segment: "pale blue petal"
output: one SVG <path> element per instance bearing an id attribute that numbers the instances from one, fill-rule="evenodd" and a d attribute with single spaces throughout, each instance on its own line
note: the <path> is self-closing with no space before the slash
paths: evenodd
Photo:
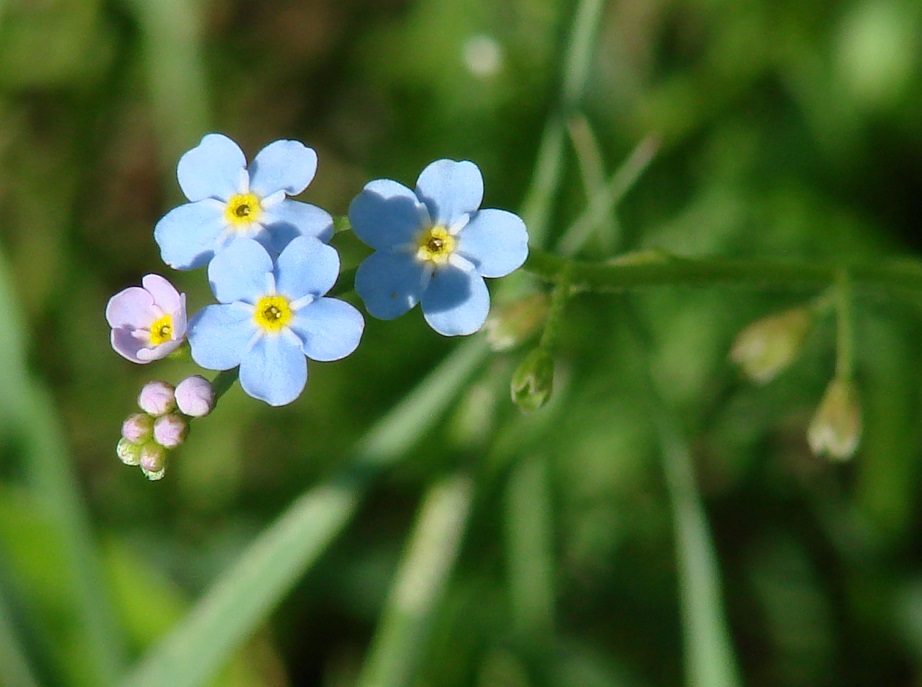
<path id="1" fill-rule="evenodd" d="M 417 179 L 416 194 L 426 205 L 435 224 L 450 227 L 454 225 L 466 214 L 471 214 L 479 208 L 483 197 L 483 180 L 479 168 L 473 163 L 469 161 L 438 160 L 427 166 Z"/>
<path id="2" fill-rule="evenodd" d="M 355 289 L 363 301 L 368 312 L 376 318 L 390 320 L 404 314 L 418 303 L 423 290 L 423 269 L 411 254 L 376 252 L 363 261 L 356 272 Z"/>
<path id="3" fill-rule="evenodd" d="M 202 309 L 189 323 L 188 336 L 193 360 L 202 367 L 213 370 L 226 370 L 237 366 L 247 353 L 250 343 L 258 331 L 251 309 L 240 303 L 209 305 Z"/>
<path id="4" fill-rule="evenodd" d="M 199 145 L 187 152 L 180 158 L 177 169 L 177 175 L 180 187 L 188 199 L 193 202 L 208 198 L 215 198 L 225 201 L 231 196 L 239 191 L 241 172 L 246 166 L 246 159 L 240 148 L 229 138 L 220 134 L 209 134 L 204 136 Z"/>
<path id="5" fill-rule="evenodd" d="M 307 379 L 307 362 L 301 350 L 298 339 L 292 333 L 284 333 L 262 336 L 252 347 L 240 365 L 239 380 L 244 391 L 251 396 L 275 406 L 285 405 L 296 399 L 304 389 Z"/>
<path id="6" fill-rule="evenodd" d="M 253 304 L 266 293 L 271 285 L 271 274 L 273 270 L 273 262 L 265 248 L 255 240 L 247 238 L 240 238 L 233 241 L 212 260 L 208 268 L 208 275 L 214 295 L 221 303 L 231 303 L 235 301 L 245 301 Z"/>
<path id="7" fill-rule="evenodd" d="M 487 277 L 502 277 L 512 272 L 523 264 L 528 254 L 528 236 L 524 222 L 515 214 L 503 210 L 487 209 L 476 213 L 458 235 L 457 252 L 473 263 L 481 275 Z"/>
<path id="8" fill-rule="evenodd" d="M 333 234 L 333 221 L 329 213 L 316 206 L 294 200 L 286 199 L 280 203 L 266 210 L 260 219 L 269 234 L 269 244 L 276 253 L 280 253 L 293 239 L 299 236 L 311 236 L 325 242 L 329 241 Z"/>
<path id="9" fill-rule="evenodd" d="M 295 195 L 303 191 L 314 177 L 317 167 L 317 156 L 314 150 L 295 140 L 280 140 L 269 144 L 260 151 L 249 167 L 250 175 L 250 189 L 259 196 L 265 197 L 283 189 L 289 195 Z"/>
<path id="10" fill-rule="evenodd" d="M 382 179 L 368 183 L 351 204 L 349 210 L 349 217 L 352 228 L 357 237 L 376 250 L 388 250 L 396 246 L 415 242 L 419 232 L 428 222 L 428 212 L 412 190 L 392 180 Z"/>
<path id="11" fill-rule="evenodd" d="M 364 321 L 358 310 L 351 305 L 341 300 L 330 298 L 321 298 L 296 312 L 290 327 L 301 339 L 303 352 L 310 359 L 321 361 L 331 361 L 340 359 L 349 355 L 358 347 L 364 328 Z"/>
<path id="12" fill-rule="evenodd" d="M 422 297 L 422 308 L 425 319 L 434 330 L 446 336 L 467 335 L 476 332 L 483 326 L 489 311 L 490 298 L 485 282 L 476 272 L 453 268 L 447 268 L 435 271 L 429 284 Z"/>
<path id="13" fill-rule="evenodd" d="M 338 254 L 334 248 L 312 237 L 299 237 L 291 242 L 278 257 L 276 268 L 276 291 L 294 301 L 309 294 L 320 297 L 332 288 L 339 274 L 340 263 Z"/>
<path id="14" fill-rule="evenodd" d="M 203 266 L 211 260 L 219 246 L 224 232 L 223 205 L 218 201 L 208 199 L 182 205 L 172 210 L 159 220 L 154 229 L 154 238 L 160 248 L 163 261 L 175 269 L 188 270 Z"/>

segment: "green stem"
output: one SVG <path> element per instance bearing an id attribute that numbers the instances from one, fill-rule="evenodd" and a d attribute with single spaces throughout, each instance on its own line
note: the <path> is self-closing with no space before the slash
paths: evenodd
<path id="1" fill-rule="evenodd" d="M 539 346 L 549 353 L 553 352 L 561 328 L 561 324 L 566 305 L 572 294 L 570 281 L 572 269 L 570 265 L 565 265 L 556 281 L 555 287 L 552 294 L 548 313 Z"/>
<path id="2" fill-rule="evenodd" d="M 846 380 L 851 379 L 853 370 L 853 326 L 851 288 L 848 272 L 844 269 L 840 269 L 836 282 L 836 316 L 837 320 L 836 347 L 837 356 L 836 361 L 836 378 Z"/>

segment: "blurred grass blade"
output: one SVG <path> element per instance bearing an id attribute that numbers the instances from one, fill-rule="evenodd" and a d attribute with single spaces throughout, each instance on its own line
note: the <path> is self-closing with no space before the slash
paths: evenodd
<path id="1" fill-rule="evenodd" d="M 39 687 L 39 684 L 33 672 L 25 650 L 14 628 L 12 614 L 2 593 L 0 593 L 0 684 L 4 687 Z"/>
<path id="2" fill-rule="evenodd" d="M 356 454 L 328 481 L 310 489 L 256 539 L 239 558 L 209 589 L 180 624 L 151 650 L 124 683 L 125 687 L 196 687 L 211 678 L 235 649 L 252 634 L 293 585 L 320 556 L 333 538 L 340 533 L 354 513 L 365 489 L 381 467 L 396 461 L 417 441 L 428 432 L 487 354 L 488 350 L 482 336 L 462 344 L 394 409 L 377 423 L 359 445 Z"/>
<path id="3" fill-rule="evenodd" d="M 4 256 L 0 253 L 0 312 L 4 313 L 4 326 L 0 328 L 0 386 L 6 399 L 0 411 L 0 425 L 21 440 L 23 465 L 29 487 L 47 510 L 60 534 L 62 554 L 67 560 L 66 568 L 57 572 L 61 585 L 71 590 L 74 616 L 78 620 L 84 647 L 82 671 L 101 687 L 114 684 L 120 671 L 123 649 L 110 604 L 104 588 L 104 579 L 83 498 L 68 455 L 60 423 L 53 413 L 55 405 L 50 396 L 28 373 L 24 346 L 23 327 L 18 305 L 23 300 L 16 297 Z"/>
<path id="4" fill-rule="evenodd" d="M 425 497 L 405 554 L 400 565 L 367 659 L 356 685 L 360 687 L 399 687 L 415 684 L 418 666 L 429 639 L 439 604 L 459 553 L 473 494 L 472 481 L 466 476 L 455 475 L 444 479 L 430 487 Z"/>

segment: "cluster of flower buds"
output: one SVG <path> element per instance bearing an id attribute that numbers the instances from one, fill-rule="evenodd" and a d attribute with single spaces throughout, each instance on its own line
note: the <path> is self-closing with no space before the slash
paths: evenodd
<path id="1" fill-rule="evenodd" d="M 185 379 L 175 387 L 165 381 L 153 381 L 146 384 L 139 393 L 138 404 L 141 412 L 131 414 L 122 424 L 122 435 L 117 445 L 116 452 L 121 461 L 130 466 L 138 465 L 149 480 L 160 480 L 165 473 L 169 451 L 178 447 L 184 442 L 189 430 L 189 419 L 202 417 L 210 413 L 215 404 L 215 392 L 210 382 L 200 376 L 192 376 Z"/>

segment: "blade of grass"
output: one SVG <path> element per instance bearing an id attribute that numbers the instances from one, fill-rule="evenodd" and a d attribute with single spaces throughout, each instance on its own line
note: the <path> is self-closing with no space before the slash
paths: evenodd
<path id="1" fill-rule="evenodd" d="M 467 379 L 486 357 L 489 349 L 481 336 L 462 344 L 397 406 L 378 422 L 358 445 L 356 452 L 328 481 L 308 490 L 253 542 L 234 564 L 217 579 L 178 626 L 152 648 L 123 683 L 124 687 L 194 687 L 208 681 L 235 649 L 252 634 L 294 584 L 320 557 L 328 545 L 344 528 L 355 512 L 365 489 L 382 468 L 399 460 L 406 451 L 432 428 L 434 422 L 447 408 Z"/>
<path id="2" fill-rule="evenodd" d="M 426 493 L 411 537 L 387 601 L 367 659 L 356 683 L 357 687 L 398 687 L 414 684 L 421 656 L 429 639 L 434 618 L 460 550 L 473 495 L 472 481 L 466 476 L 452 475 L 432 485 Z"/>
<path id="3" fill-rule="evenodd" d="M 2 593 L 0 593 L 0 683 L 5 687 L 39 687 L 39 683 L 33 671 L 27 654 L 19 638 L 13 625 L 12 614 Z"/>
<path id="4" fill-rule="evenodd" d="M 73 613 L 81 629 L 80 635 L 85 642 L 83 671 L 100 687 L 114 685 L 121 668 L 124 649 L 103 583 L 104 579 L 87 511 L 72 464 L 69 460 L 60 420 L 54 415 L 55 404 L 49 393 L 29 375 L 26 362 L 24 329 L 18 306 L 22 299 L 16 298 L 4 256 L 0 254 L 0 312 L 4 312 L 4 326 L 0 328 L 0 385 L 7 399 L 16 399 L 15 403 L 4 403 L 0 419 L 9 431 L 21 439 L 23 466 L 29 487 L 43 503 L 60 533 L 62 551 L 69 565 L 60 572 L 61 582 L 72 590 Z"/>

